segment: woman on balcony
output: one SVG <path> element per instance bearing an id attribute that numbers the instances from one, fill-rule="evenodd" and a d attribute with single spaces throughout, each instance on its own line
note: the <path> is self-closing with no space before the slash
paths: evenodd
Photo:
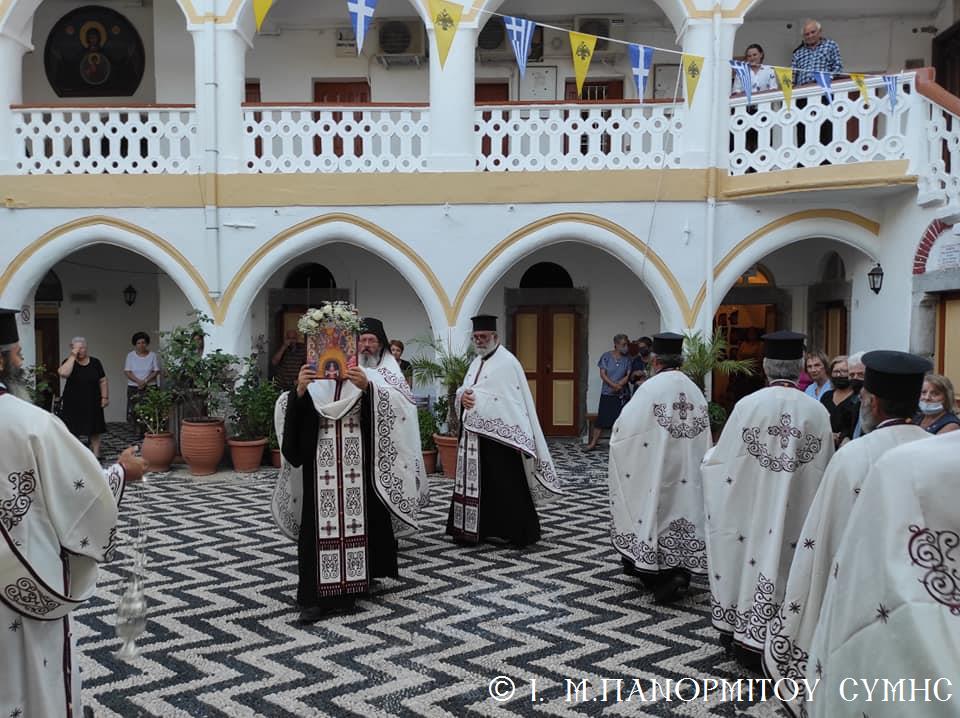
<path id="1" fill-rule="evenodd" d="M 772 67 L 763 65 L 765 55 L 761 46 L 755 43 L 748 45 L 745 51 L 745 58 L 751 73 L 751 89 L 752 93 L 779 89 L 775 73 Z M 743 94 L 745 91 L 739 75 L 734 75 L 733 94 Z"/>

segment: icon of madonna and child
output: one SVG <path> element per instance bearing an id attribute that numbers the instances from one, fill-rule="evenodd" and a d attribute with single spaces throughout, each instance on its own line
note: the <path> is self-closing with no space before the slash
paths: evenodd
<path id="1" fill-rule="evenodd" d="M 346 302 L 327 302 L 316 308 L 308 309 L 298 322 L 298 328 L 306 337 L 307 362 L 317 373 L 317 380 L 345 381 L 349 369 L 357 366 L 357 338 L 360 328 L 360 319 L 356 309 Z"/>

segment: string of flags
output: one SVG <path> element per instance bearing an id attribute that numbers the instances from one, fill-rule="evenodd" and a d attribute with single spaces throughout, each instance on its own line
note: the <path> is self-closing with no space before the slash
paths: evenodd
<path id="1" fill-rule="evenodd" d="M 502 19 L 519 68 L 520 78 L 524 77 L 535 31 L 538 26 L 568 33 L 578 95 L 582 97 L 582 89 L 599 40 L 626 45 L 637 92 L 641 101 L 645 96 L 655 50 L 679 55 L 687 105 L 692 106 L 705 61 L 703 56 L 665 48 L 658 48 L 551 26 L 528 19 L 485 10 L 478 10 Z M 462 17 L 464 5 L 450 0 L 427 0 L 437 43 L 440 66 L 444 67 Z M 357 53 L 361 53 L 376 10 L 377 0 L 347 0 L 347 8 L 355 34 Z M 828 103 L 833 103 L 832 79 L 834 74 L 848 75 L 858 88 L 865 102 L 869 103 L 865 73 L 834 73 L 818 71 L 804 71 L 815 79 Z M 766 66 L 772 68 L 787 107 L 791 108 L 795 69 L 790 67 Z M 730 67 L 739 80 L 749 105 L 752 101 L 751 67 L 745 61 L 729 60 Z M 896 108 L 900 75 L 882 75 L 892 113 Z M 253 0 L 254 16 L 258 33 L 275 0 Z"/>

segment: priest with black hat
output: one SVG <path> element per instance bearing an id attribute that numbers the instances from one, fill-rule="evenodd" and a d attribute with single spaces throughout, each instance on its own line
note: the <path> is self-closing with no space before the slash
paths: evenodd
<path id="1" fill-rule="evenodd" d="M 560 482 L 544 437 L 524 371 L 516 357 L 500 344 L 495 315 L 479 315 L 472 318 L 472 341 L 477 353 L 456 396 L 456 408 L 461 414 L 461 431 L 459 439 L 457 469 L 446 531 L 457 543 L 472 544 L 488 539 L 522 547 L 538 541 L 541 535 L 536 505 L 561 493 Z"/>
<path id="2" fill-rule="evenodd" d="M 721 633 L 721 643 L 732 646 L 735 657 L 744 666 L 759 671 L 769 621 L 779 610 L 786 587 L 788 569 L 795 550 L 799 552 L 802 524 L 835 449 L 829 415 L 822 403 L 798 390 L 797 380 L 803 368 L 803 334 L 785 331 L 764 335 L 765 348 L 763 366 L 768 386 L 741 399 L 730 414 L 717 445 L 707 455 L 702 468 L 707 529 L 707 540 L 713 624 Z"/>
<path id="3" fill-rule="evenodd" d="M 52 414 L 16 397 L 11 390 L 23 363 L 17 329 L 16 310 L 0 309 L 0 476 L 0 584 L 4 588 L 0 612 L 0 652 L 5 658 L 0 677 L 0 716 L 81 716 L 83 711 L 76 644 L 72 636 L 72 612 L 95 594 L 98 563 L 110 560 L 117 544 L 116 533 L 124 480 L 137 480 L 146 468 L 143 459 L 136 457 L 134 446 L 122 453 L 117 464 L 104 471 L 92 453 Z"/>
<path id="4" fill-rule="evenodd" d="M 679 598 L 689 585 L 691 576 L 707 576 L 707 563 L 701 470 L 701 462 L 711 443 L 707 402 L 701 390 L 682 372 L 684 336 L 673 332 L 654 335 L 651 354 L 654 375 L 641 384 L 614 424 L 611 437 L 608 479 L 612 514 L 612 540 L 627 573 L 638 577 L 652 590 L 657 603 L 667 603 Z"/>
<path id="5" fill-rule="evenodd" d="M 863 483 L 872 467 L 887 451 L 910 442 L 928 438 L 929 434 L 912 422 L 925 375 L 933 367 L 929 361 L 911 354 L 897 351 L 873 351 L 862 356 L 865 372 L 860 405 L 861 423 L 867 433 L 840 449 L 830 462 L 802 528 L 800 546 L 794 556 L 782 606 L 768 626 L 764 656 L 767 674 L 775 679 L 801 679 L 806 671 L 812 639 L 819 619 L 824 596 L 840 543 Z M 786 705 L 795 716 L 801 714 L 800 697 Z"/>
<path id="6" fill-rule="evenodd" d="M 275 408 L 275 419 L 283 460 L 270 509 L 282 532 L 298 544 L 298 602 L 301 623 L 313 623 L 329 614 L 351 610 L 358 598 L 368 595 L 374 578 L 398 576 L 398 547 L 391 518 L 411 528 L 418 528 L 418 510 L 427 503 L 429 487 L 422 460 L 416 404 L 389 347 L 381 320 L 369 317 L 361 319 L 357 342 L 359 366 L 348 367 L 345 380 L 320 378 L 316 367 L 308 363 L 301 368 L 295 390 L 282 394 Z"/>

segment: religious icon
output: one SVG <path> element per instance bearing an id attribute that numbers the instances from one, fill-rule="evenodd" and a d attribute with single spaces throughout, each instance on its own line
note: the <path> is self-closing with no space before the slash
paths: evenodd
<path id="1" fill-rule="evenodd" d="M 348 328 L 330 322 L 321 326 L 318 332 L 307 336 L 307 363 L 318 371 L 318 379 L 343 380 L 349 368 L 357 365 L 357 334 Z"/>
<path id="2" fill-rule="evenodd" d="M 106 30 L 102 23 L 95 21 L 88 21 L 80 29 L 80 42 L 87 51 L 81 62 L 80 69 L 80 75 L 88 83 L 92 85 L 101 85 L 109 79 L 111 66 L 108 58 L 101 51 L 108 39 Z"/>

